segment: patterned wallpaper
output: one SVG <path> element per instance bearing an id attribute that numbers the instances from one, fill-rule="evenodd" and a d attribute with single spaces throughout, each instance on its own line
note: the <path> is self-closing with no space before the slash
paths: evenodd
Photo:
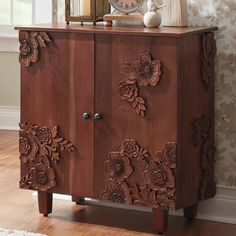
<path id="1" fill-rule="evenodd" d="M 219 185 L 233 186 L 236 187 L 236 0 L 189 0 L 189 21 L 190 25 L 199 26 L 208 26 L 215 25 L 219 27 L 219 31 L 216 34 L 217 43 L 216 70 L 216 87 L 215 104 L 216 110 L 215 109 L 216 118 L 215 116 L 216 126 L 216 145 L 217 149 L 216 154 L 216 178 Z"/>
<path id="2" fill-rule="evenodd" d="M 215 109 L 216 119 L 216 144 L 217 148 L 216 153 L 216 179 L 218 185 L 231 186 L 236 187 L 236 0 L 188 0 L 189 21 L 189 25 L 196 26 L 218 26 L 219 30 L 216 34 L 217 43 L 216 70 L 216 90 L 215 103 L 216 111 Z M 58 2 L 57 9 L 59 10 L 57 16 L 59 21 L 64 21 L 64 0 L 57 0 Z"/>

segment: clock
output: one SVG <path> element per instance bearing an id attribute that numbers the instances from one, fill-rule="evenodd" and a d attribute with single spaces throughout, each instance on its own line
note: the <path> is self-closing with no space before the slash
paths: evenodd
<path id="1" fill-rule="evenodd" d="M 144 2 L 144 0 L 109 0 L 110 4 L 118 11 L 123 13 L 128 14 L 132 12 L 134 12 L 141 8 Z"/>

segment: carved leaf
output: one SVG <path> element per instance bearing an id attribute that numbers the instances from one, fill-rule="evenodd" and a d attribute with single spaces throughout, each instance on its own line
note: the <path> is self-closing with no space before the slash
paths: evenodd
<path id="1" fill-rule="evenodd" d="M 31 178 L 30 174 L 26 174 L 28 175 L 21 177 L 19 185 L 20 185 L 20 188 L 26 189 L 30 189 L 31 187 Z"/>

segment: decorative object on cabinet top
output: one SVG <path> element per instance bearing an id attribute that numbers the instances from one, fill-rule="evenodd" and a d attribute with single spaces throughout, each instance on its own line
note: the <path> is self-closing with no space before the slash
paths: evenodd
<path id="1" fill-rule="evenodd" d="M 110 3 L 113 8 L 111 14 L 108 14 L 104 15 L 103 20 L 105 21 L 105 25 L 107 26 L 111 26 L 114 20 L 115 21 L 120 21 L 122 24 L 126 22 L 132 22 L 134 21 L 139 24 L 141 23 L 143 26 L 143 13 L 142 8 L 144 1 L 144 0 L 135 1 L 131 0 L 125 0 L 121 1 L 113 0 L 109 0 Z"/>
<path id="2" fill-rule="evenodd" d="M 143 21 L 145 26 L 150 28 L 159 27 L 161 23 L 162 19 L 160 13 L 157 11 L 165 6 L 165 5 L 158 6 L 156 0 L 148 0 L 147 7 L 149 12 L 145 13 Z"/>
<path id="3" fill-rule="evenodd" d="M 55 170 L 53 169 L 53 165 L 57 165 L 61 158 L 60 153 L 65 150 L 71 152 L 75 152 L 75 147 L 68 141 L 59 136 L 58 132 L 58 128 L 56 125 L 54 128 L 50 129 L 46 127 L 40 127 L 32 123 L 23 122 L 25 123 L 20 123 L 19 142 L 20 160 L 27 165 L 29 169 L 29 173 L 22 177 L 20 181 L 20 187 L 22 188 L 33 189 L 42 191 L 46 191 L 56 186 L 56 180 Z"/>
<path id="4" fill-rule="evenodd" d="M 160 80 L 161 72 L 161 62 L 158 60 L 152 60 L 151 55 L 147 52 L 139 55 L 139 60 L 134 61 L 131 63 L 124 63 L 122 67 L 121 73 L 124 79 L 119 83 L 119 89 L 121 98 L 126 101 L 131 103 L 132 106 L 138 114 L 144 117 L 146 108 L 144 99 L 138 96 L 139 88 L 141 86 L 156 86 Z"/>
<path id="5" fill-rule="evenodd" d="M 46 42 L 50 42 L 51 40 L 48 34 L 44 32 L 34 32 L 36 31 L 31 32 L 25 31 L 20 31 L 19 35 L 20 49 L 19 47 L 20 51 L 19 60 L 22 65 L 26 67 L 30 66 L 31 63 L 34 63 L 38 61 L 38 55 L 39 53 L 38 48 L 41 47 L 45 48 L 47 46 Z"/>
<path id="6" fill-rule="evenodd" d="M 163 0 L 163 4 L 167 5 L 166 6 L 163 10 L 162 15 L 162 25 L 165 26 L 188 26 L 188 13 L 187 0 Z"/>
<path id="7" fill-rule="evenodd" d="M 81 22 L 82 25 L 84 21 L 85 22 L 93 22 L 94 24 L 99 21 L 102 21 L 104 15 L 109 13 L 110 11 L 110 6 L 108 0 L 65 0 L 65 20 L 68 26 L 69 22 Z"/>
<path id="8" fill-rule="evenodd" d="M 214 38 L 214 33 L 208 33 L 204 35 L 203 36 L 203 43 L 202 41 L 203 46 L 203 50 L 202 69 L 202 80 L 207 90 L 208 90 L 212 89 L 213 85 L 214 75 L 214 58 L 217 50 L 216 46 L 216 42 Z"/>
<path id="9" fill-rule="evenodd" d="M 135 204 L 145 206 L 150 206 L 154 208 L 166 209 L 175 209 L 175 180 L 174 171 L 176 167 L 176 143 L 172 142 L 166 144 L 163 150 L 157 152 L 155 156 L 151 157 L 147 150 L 139 145 L 134 139 L 125 139 L 123 142 L 118 152 L 109 152 L 108 159 L 105 163 L 105 169 L 108 177 L 105 190 L 101 192 L 101 200 L 108 200 L 116 203 Z M 133 183 L 131 179 L 137 172 L 143 174 L 141 179 L 141 181 Z"/>

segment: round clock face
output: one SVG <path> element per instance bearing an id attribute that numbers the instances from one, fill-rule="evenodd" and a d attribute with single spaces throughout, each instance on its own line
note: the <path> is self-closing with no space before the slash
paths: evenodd
<path id="1" fill-rule="evenodd" d="M 109 0 L 111 5 L 117 10 L 124 13 L 130 13 L 138 10 L 143 4 L 144 0 Z"/>

